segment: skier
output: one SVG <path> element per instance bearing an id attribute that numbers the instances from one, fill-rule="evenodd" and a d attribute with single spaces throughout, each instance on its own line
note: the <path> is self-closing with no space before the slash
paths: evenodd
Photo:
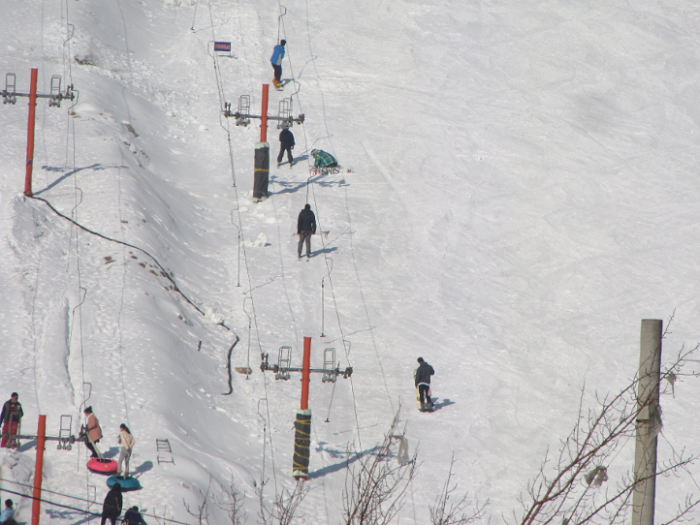
<path id="1" fill-rule="evenodd" d="M 281 131 L 279 136 L 280 146 L 280 150 L 279 154 L 277 158 L 277 162 L 278 168 L 282 161 L 284 154 L 286 150 L 288 160 L 291 168 L 292 167 L 293 159 L 291 151 L 295 145 L 295 141 L 294 136 L 288 127 L 289 126 L 285 126 L 283 130 Z"/>
<path id="2" fill-rule="evenodd" d="M 13 519 L 15 513 L 15 509 L 13 506 L 13 502 L 10 498 L 5 501 L 5 508 L 0 514 L 0 525 L 5 525 L 9 520 Z"/>
<path id="3" fill-rule="evenodd" d="M 299 237 L 298 252 L 298 257 L 301 258 L 301 253 L 305 242 L 307 258 L 310 258 L 310 245 L 311 235 L 316 232 L 316 221 L 314 213 L 311 209 L 310 204 L 306 204 L 304 209 L 299 213 L 297 227 Z"/>
<path id="4" fill-rule="evenodd" d="M 120 433 L 118 438 L 118 442 L 120 445 L 120 452 L 118 460 L 118 469 L 116 475 L 121 477 L 122 471 L 122 463 L 124 460 L 125 464 L 124 477 L 129 477 L 129 463 L 133 448 L 135 444 L 135 440 L 126 424 L 120 424 Z"/>
<path id="5" fill-rule="evenodd" d="M 272 65 L 274 72 L 274 76 L 273 83 L 276 88 L 279 89 L 283 86 L 281 82 L 282 69 L 281 64 L 283 59 L 285 55 L 285 50 L 286 40 L 280 40 L 280 44 L 275 46 L 270 61 Z"/>
<path id="6" fill-rule="evenodd" d="M 126 512 L 121 525 L 146 525 L 146 524 L 141 515 L 138 506 L 133 506 Z"/>
<path id="7" fill-rule="evenodd" d="M 122 509 L 123 500 L 121 491 L 121 487 L 119 483 L 115 483 L 106 496 L 104 500 L 103 507 L 101 525 L 105 525 L 107 519 L 110 519 L 112 525 L 116 525 L 116 520 Z"/>
<path id="8" fill-rule="evenodd" d="M 330 154 L 322 150 L 312 149 L 311 156 L 315 158 L 314 168 L 320 169 L 334 167 L 338 166 L 336 159 Z"/>
<path id="9" fill-rule="evenodd" d="M 2 438 L 0 442 L 0 447 L 17 448 L 19 444 L 18 440 L 11 437 L 17 435 L 19 431 L 19 427 L 23 413 L 22 407 L 18 400 L 18 392 L 13 392 L 10 399 L 4 403 L 0 417 L 0 421 L 2 424 Z"/>
<path id="10" fill-rule="evenodd" d="M 87 419 L 86 424 L 83 428 L 86 433 L 87 433 L 86 446 L 91 452 L 91 457 L 96 458 L 100 456 L 95 446 L 103 436 L 98 420 L 94 414 L 91 406 L 88 407 L 84 409 L 84 413 Z"/>
<path id="11" fill-rule="evenodd" d="M 431 411 L 434 407 L 429 394 L 430 388 L 431 376 L 434 375 L 434 368 L 426 362 L 421 356 L 417 360 L 419 366 L 415 372 L 415 384 L 419 390 L 421 405 L 421 411 Z"/>

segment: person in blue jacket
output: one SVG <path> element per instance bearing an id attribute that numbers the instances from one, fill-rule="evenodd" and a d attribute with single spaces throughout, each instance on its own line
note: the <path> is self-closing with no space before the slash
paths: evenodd
<path id="1" fill-rule="evenodd" d="M 280 44 L 275 46 L 270 61 L 272 65 L 274 72 L 274 78 L 273 82 L 276 88 L 282 87 L 281 79 L 282 71 L 281 63 L 285 55 L 285 50 L 286 40 L 280 40 Z"/>
<path id="2" fill-rule="evenodd" d="M 329 153 L 322 150 L 312 149 L 311 151 L 311 155 L 315 160 L 314 164 L 314 168 L 320 169 L 338 166 L 336 159 Z"/>

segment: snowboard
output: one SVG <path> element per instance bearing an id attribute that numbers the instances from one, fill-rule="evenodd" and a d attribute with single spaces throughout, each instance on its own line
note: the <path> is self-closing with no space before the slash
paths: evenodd
<path id="1" fill-rule="evenodd" d="M 339 166 L 334 167 L 324 168 L 310 168 L 310 175 L 323 175 L 321 176 L 330 175 L 354 173 L 353 172 L 352 168 Z"/>

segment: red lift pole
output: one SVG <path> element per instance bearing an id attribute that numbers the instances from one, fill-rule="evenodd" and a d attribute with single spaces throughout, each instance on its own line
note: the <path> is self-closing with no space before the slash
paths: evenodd
<path id="1" fill-rule="evenodd" d="M 247 126 L 252 118 L 261 119 L 260 142 L 255 145 L 254 170 L 253 202 L 257 203 L 268 198 L 269 170 L 270 159 L 269 146 L 267 139 L 267 130 L 268 120 L 274 120 L 286 122 L 290 126 L 295 122 L 302 124 L 305 118 L 301 113 L 297 118 L 291 117 L 291 98 L 288 103 L 288 114 L 281 116 L 268 116 L 269 92 L 269 84 L 262 84 L 261 115 L 255 115 L 249 114 L 250 108 L 250 97 L 246 95 L 239 97 L 239 111 L 232 113 L 230 103 L 224 103 L 224 116 L 236 118 L 236 125 Z"/>
<path id="2" fill-rule="evenodd" d="M 32 67 L 31 72 L 31 81 L 29 99 L 29 111 L 28 122 L 27 143 L 26 170 L 24 195 L 31 197 L 33 195 L 32 190 L 32 172 L 33 166 L 34 144 L 35 120 L 37 93 L 37 87 L 38 69 Z"/>
<path id="3" fill-rule="evenodd" d="M 46 421 L 46 415 L 40 415 L 38 423 L 36 455 L 36 461 L 33 492 L 32 515 L 31 525 L 39 525 L 40 512 L 41 492 L 42 482 L 43 462 L 45 443 Z"/>

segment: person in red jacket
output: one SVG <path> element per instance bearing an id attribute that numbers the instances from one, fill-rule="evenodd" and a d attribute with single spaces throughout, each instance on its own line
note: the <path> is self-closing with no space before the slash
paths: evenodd
<path id="1" fill-rule="evenodd" d="M 17 448 L 19 445 L 19 441 L 12 437 L 18 435 L 20 422 L 23 415 L 22 407 L 18 400 L 18 392 L 13 392 L 10 399 L 4 403 L 0 417 L 0 421 L 2 424 L 2 438 L 0 442 L 1 447 Z"/>

